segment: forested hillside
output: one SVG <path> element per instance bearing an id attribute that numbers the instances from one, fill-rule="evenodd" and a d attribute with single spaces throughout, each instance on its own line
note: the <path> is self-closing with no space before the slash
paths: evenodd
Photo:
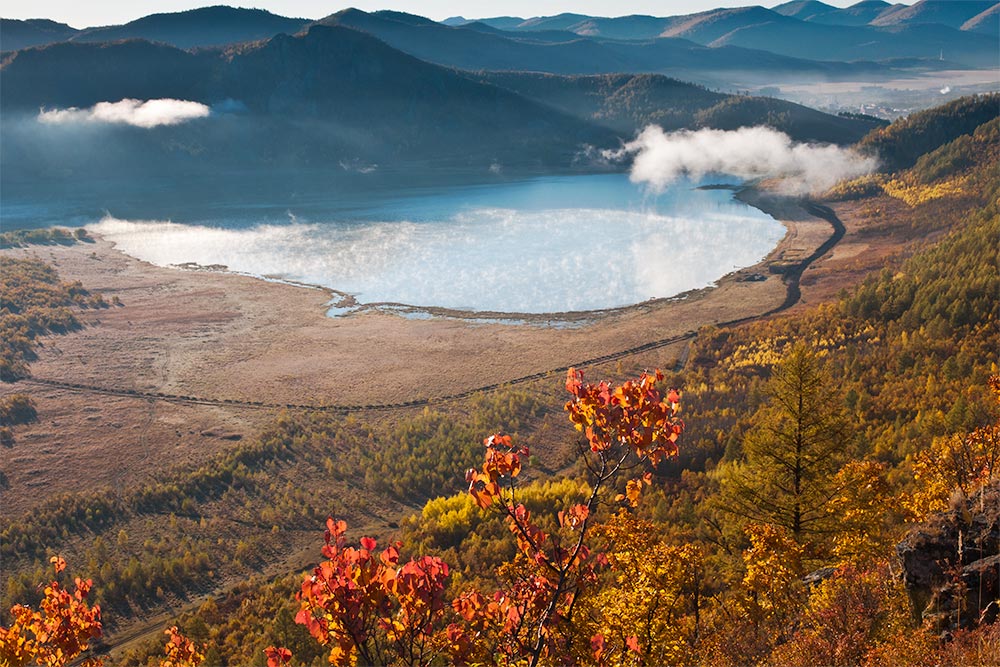
<path id="1" fill-rule="evenodd" d="M 469 75 L 565 112 L 613 129 L 628 138 L 652 123 L 668 130 L 704 127 L 727 130 L 764 124 L 785 133 L 796 140 L 849 144 L 863 137 L 875 126 L 871 118 L 834 116 L 786 101 L 773 98 L 727 95 L 657 74 L 619 74 L 584 76 L 563 76 L 530 72 L 488 72 Z"/>
<path id="2" fill-rule="evenodd" d="M 991 94 L 961 98 L 945 105 L 915 113 L 868 135 L 859 144 L 861 148 L 872 152 L 882 159 L 885 170 L 890 171 L 911 167 L 920 157 L 961 136 L 970 134 L 982 124 L 1000 115 L 1000 95 Z"/>
<path id="3" fill-rule="evenodd" d="M 53 498 L 41 509 L 9 523 L 1 537 L 8 601 L 37 604 L 51 556 L 65 557 L 73 574 L 94 580 L 90 599 L 101 603 L 109 628 L 175 605 L 188 605 L 166 647 L 191 648 L 186 664 L 443 664 L 881 665 L 986 664 L 1000 652 L 1000 624 L 988 623 L 989 602 L 998 594 L 988 566 L 998 555 L 996 516 L 988 513 L 1000 459 L 1000 334 L 998 246 L 1000 235 L 1000 124 L 990 97 L 959 102 L 873 132 L 862 143 L 910 166 L 831 193 L 829 204 L 850 197 L 856 234 L 899 238 L 896 254 L 838 297 L 737 326 L 703 328 L 678 368 L 639 377 L 640 367 L 607 365 L 393 417 L 382 414 L 282 414 L 266 432 L 195 470 L 163 465 L 142 488 Z M 937 555 L 934 588 L 898 562 L 895 547 L 917 529 L 958 539 Z M 157 664 L 165 649 L 161 637 L 129 650 L 121 665 Z M 374 514 L 392 518 L 392 531 L 367 538 Z"/>

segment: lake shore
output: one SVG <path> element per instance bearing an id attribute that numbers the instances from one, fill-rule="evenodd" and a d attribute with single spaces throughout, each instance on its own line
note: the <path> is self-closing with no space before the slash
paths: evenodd
<path id="1" fill-rule="evenodd" d="M 795 201 L 744 191 L 744 200 L 782 221 L 789 233 L 763 263 L 722 278 L 717 287 L 693 291 L 682 298 L 656 300 L 582 317 L 570 327 L 527 326 L 448 318 L 411 319 L 375 310 L 332 319 L 326 315 L 330 294 L 324 290 L 218 271 L 165 269 L 128 257 L 104 240 L 69 246 L 39 246 L 1 251 L 9 257 L 36 257 L 55 266 L 64 280 L 76 280 L 108 299 L 118 296 L 124 306 L 81 313 L 85 328 L 69 335 L 46 337 L 31 370 L 34 377 L 58 382 L 128 390 L 140 395 L 105 395 L 63 387 L 22 384 L 0 386 L 0 392 L 28 391 L 37 401 L 41 422 L 18 429 L 19 442 L 32 443 L 31 456 L 12 456 L 4 470 L 10 485 L 5 512 L 21 512 L 37 501 L 29 489 L 44 486 L 47 492 L 70 491 L 102 484 L 126 485 L 143 476 L 142 467 L 150 460 L 200 461 L 256 430 L 275 410 L 245 410 L 239 403 L 364 406 L 428 401 L 547 372 L 630 349 L 638 351 L 617 356 L 638 367 L 672 368 L 684 355 L 686 335 L 704 326 L 754 318 L 781 305 L 787 294 L 781 275 L 769 271 L 769 264 L 807 254 L 830 236 L 830 224 L 806 213 Z M 159 394 L 212 399 L 209 405 L 153 400 Z M 58 473 L 64 469 L 88 471 L 72 478 Z M 649 349 L 649 341 L 678 341 Z"/>

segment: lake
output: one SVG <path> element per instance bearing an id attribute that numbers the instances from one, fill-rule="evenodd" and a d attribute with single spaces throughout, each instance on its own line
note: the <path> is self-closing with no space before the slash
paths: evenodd
<path id="1" fill-rule="evenodd" d="M 655 196 L 620 173 L 542 177 L 483 185 L 413 188 L 373 197 L 334 192 L 293 206 L 252 205 L 204 207 L 185 213 L 183 222 L 139 219 L 109 210 L 103 219 L 87 226 L 131 256 L 162 266 L 190 263 L 225 266 L 232 271 L 317 285 L 354 296 L 359 304 L 389 304 L 510 313 L 557 313 L 615 308 L 708 286 L 730 272 L 759 262 L 786 233 L 783 226 L 766 214 L 734 200 L 728 189 L 697 189 L 698 183 L 683 181 Z"/>

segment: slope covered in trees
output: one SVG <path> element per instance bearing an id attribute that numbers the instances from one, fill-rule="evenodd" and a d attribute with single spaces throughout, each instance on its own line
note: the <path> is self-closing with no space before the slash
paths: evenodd
<path id="1" fill-rule="evenodd" d="M 875 130 L 860 142 L 859 147 L 881 158 L 885 171 L 894 171 L 911 167 L 920 157 L 961 136 L 970 134 L 982 124 L 997 117 L 1000 112 L 1000 95 L 989 94 L 971 97 L 964 97 L 942 106 L 915 113 L 888 126 Z"/>
<path id="2" fill-rule="evenodd" d="M 656 74 L 618 74 L 583 76 L 563 76 L 530 72 L 487 72 L 470 75 L 568 113 L 613 129 L 625 136 L 632 135 L 652 123 L 669 130 L 706 127 L 727 130 L 763 124 L 783 132 L 798 141 L 815 141 L 841 144 L 854 143 L 874 127 L 871 119 L 856 117 L 834 116 L 779 99 L 728 95 Z"/>

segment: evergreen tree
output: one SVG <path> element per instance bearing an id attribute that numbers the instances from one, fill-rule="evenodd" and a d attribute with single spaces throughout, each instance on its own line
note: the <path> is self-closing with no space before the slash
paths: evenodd
<path id="1" fill-rule="evenodd" d="M 830 511 L 832 501 L 848 481 L 836 475 L 849 457 L 851 447 L 841 398 L 832 387 L 832 382 L 813 353 L 803 345 L 796 345 L 775 369 L 766 389 L 770 400 L 752 416 L 750 429 L 743 440 L 742 458 L 724 473 L 722 480 L 723 494 L 722 509 L 744 520 L 784 527 L 801 543 L 836 529 Z"/>

